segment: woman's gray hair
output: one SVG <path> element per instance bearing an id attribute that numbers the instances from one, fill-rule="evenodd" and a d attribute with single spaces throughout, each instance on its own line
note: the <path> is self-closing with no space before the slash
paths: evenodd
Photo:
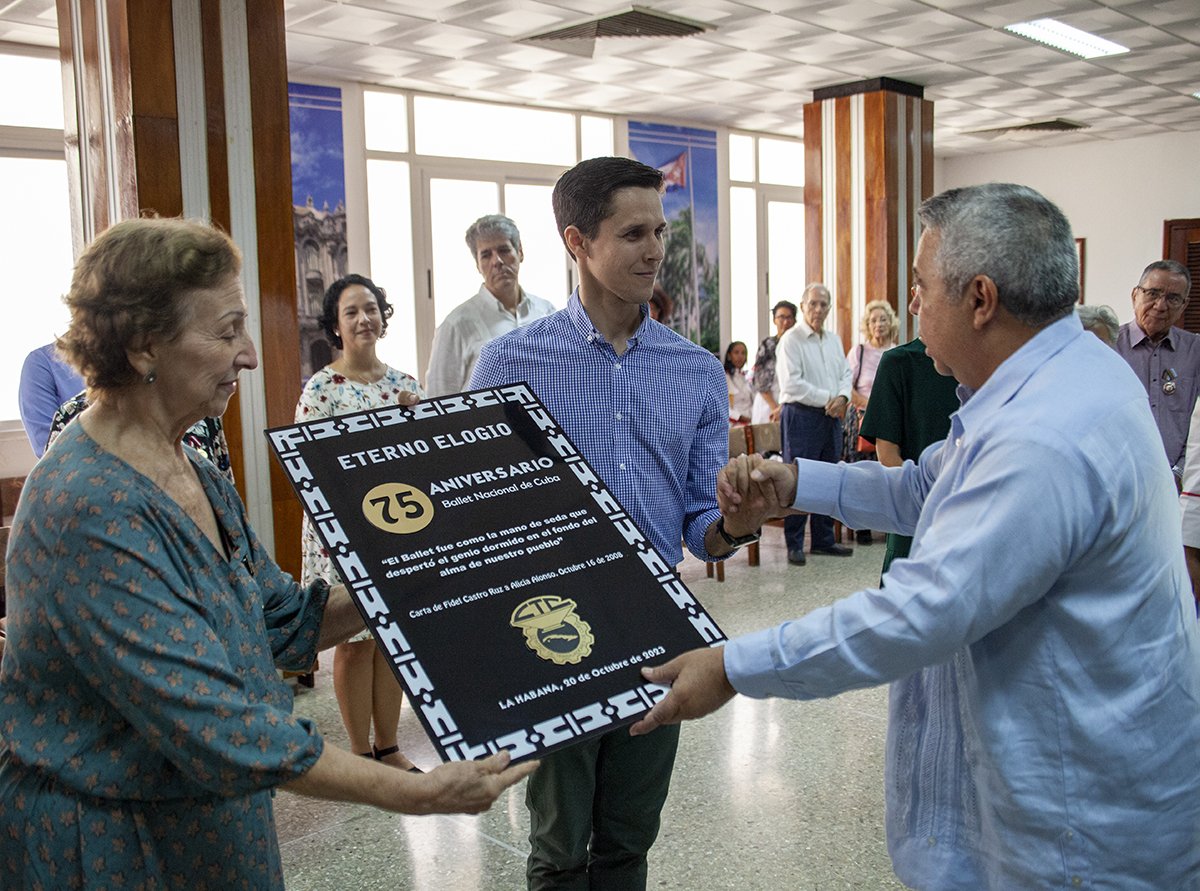
<path id="1" fill-rule="evenodd" d="M 1083 327 L 1089 331 L 1100 333 L 1108 344 L 1115 347 L 1120 331 L 1120 323 L 1113 309 L 1106 305 L 1078 305 L 1075 310 Z"/>
<path id="2" fill-rule="evenodd" d="M 479 239 L 484 236 L 498 234 L 508 238 L 514 249 L 521 251 L 521 241 L 519 232 L 515 223 L 509 218 L 501 214 L 490 214 L 479 218 L 466 230 L 465 240 L 470 250 L 473 259 L 477 258 L 477 244 Z"/>
<path id="3" fill-rule="evenodd" d="M 927 229 L 936 230 L 940 240 L 933 262 L 950 300 L 959 300 L 973 277 L 985 275 L 995 283 L 1001 305 L 1022 323 L 1038 329 L 1069 314 L 1079 298 L 1078 256 L 1070 224 L 1058 207 L 1030 187 L 1007 183 L 993 183 L 949 190 L 926 200 L 918 209 L 920 220 Z"/>

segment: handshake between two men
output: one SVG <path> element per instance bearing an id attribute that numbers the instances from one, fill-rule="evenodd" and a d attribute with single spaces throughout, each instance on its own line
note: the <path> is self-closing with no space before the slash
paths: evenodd
<path id="1" fill-rule="evenodd" d="M 724 646 L 691 650 L 662 665 L 642 668 L 642 676 L 650 682 L 670 686 L 669 692 L 640 720 L 629 728 L 634 736 L 649 733 L 660 726 L 700 718 L 720 708 L 735 695 L 724 668 Z M 723 515 L 730 518 L 736 517 L 738 528 L 758 529 L 765 520 L 791 514 L 796 493 L 797 469 L 795 464 L 768 460 L 755 453 L 734 458 L 718 474 L 717 499 Z"/>

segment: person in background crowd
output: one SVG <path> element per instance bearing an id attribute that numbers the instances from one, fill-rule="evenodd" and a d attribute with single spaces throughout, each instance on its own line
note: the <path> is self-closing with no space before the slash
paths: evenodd
<path id="1" fill-rule="evenodd" d="M 273 815 L 275 789 L 406 813 L 479 812 L 536 765 L 507 768 L 506 752 L 481 762 L 446 764 L 421 777 L 363 760 L 324 742 L 312 721 L 292 716 L 292 695 L 275 669 L 309 665 L 317 651 L 362 630 L 364 624 L 346 589 L 318 580 L 303 588 L 278 568 L 250 527 L 236 490 L 214 466 L 184 447 L 182 433 L 201 418 L 222 416 L 242 374 L 258 366 L 240 281 L 241 256 L 228 236 L 201 222 L 139 218 L 118 223 L 99 235 L 79 258 L 67 300 L 72 320 L 58 347 L 85 379 L 93 404 L 65 429 L 28 477 L 16 512 L 7 560 L 8 638 L 0 668 L 5 724 L 0 740 L 0 885 L 16 889 L 114 888 L 283 889 L 283 878 Z"/>
<path id="2" fill-rule="evenodd" d="M 750 423 L 750 415 L 753 399 L 753 392 L 743 370 L 747 360 L 747 347 L 742 341 L 734 341 L 728 346 L 724 356 L 724 364 L 729 396 L 729 421 L 732 426 L 743 426 Z"/>
<path id="3" fill-rule="evenodd" d="M 221 417 L 206 417 L 195 423 L 185 431 L 182 438 L 185 445 L 193 450 L 200 456 L 210 461 L 231 483 L 235 483 L 228 446 Z M 47 449 L 56 440 L 66 426 L 86 410 L 89 404 L 86 389 L 62 404 L 51 419 L 47 443 Z"/>
<path id="4" fill-rule="evenodd" d="M 1108 305 L 1078 305 L 1075 310 L 1083 327 L 1098 337 L 1110 347 L 1116 347 L 1120 331 L 1120 324 L 1114 311 Z"/>
<path id="5" fill-rule="evenodd" d="M 47 448 L 52 418 L 62 404 L 70 399 L 83 388 L 83 381 L 77 373 L 59 358 L 54 344 L 47 344 L 30 352 L 24 362 L 21 371 L 18 392 L 19 411 L 24 428 L 35 455 L 40 458 Z"/>
<path id="6" fill-rule="evenodd" d="M 656 282 L 649 305 L 649 314 L 652 319 L 670 327 L 670 322 L 674 312 L 674 301 L 661 285 Z"/>
<path id="7" fill-rule="evenodd" d="M 895 346 L 899 335 L 899 322 L 895 312 L 885 300 L 870 301 L 865 307 L 861 323 L 861 331 L 864 341 L 851 349 L 847 354 L 852 376 L 851 401 L 843 421 L 843 461 L 875 460 L 874 444 L 860 438 L 861 421 L 868 404 L 879 363 L 885 351 Z M 866 545 L 872 544 L 872 532 L 868 528 L 855 531 L 856 543 Z"/>
<path id="8" fill-rule="evenodd" d="M 850 399 L 851 373 L 839 338 L 822 327 L 831 307 L 831 296 L 824 284 L 815 283 L 806 286 L 801 303 L 802 320 L 780 337 L 776 352 L 776 372 L 779 384 L 781 409 L 781 431 L 786 462 L 801 457 L 834 463 L 840 460 L 843 446 L 842 423 Z M 835 542 L 832 517 L 822 514 L 788 516 L 784 523 L 788 562 L 793 565 L 805 565 L 804 537 L 807 521 L 812 520 L 811 553 L 847 558 L 853 551 Z"/>
<path id="9" fill-rule="evenodd" d="M 430 362 L 426 375 L 426 390 L 432 398 L 464 391 L 469 382 L 483 344 L 498 336 L 554 312 L 554 307 L 549 302 L 526 292 L 519 284 L 519 270 L 524 257 L 519 230 L 512 220 L 500 213 L 479 217 L 466 231 L 465 240 L 483 281 L 477 294 L 452 310 L 435 332 Z"/>
<path id="10" fill-rule="evenodd" d="M 663 173 L 628 158 L 595 158 L 580 163 L 560 177 L 552 196 L 558 231 L 578 267 L 579 285 L 565 309 L 485 345 L 472 381 L 472 388 L 490 388 L 525 380 L 669 566 L 682 560 L 681 539 L 701 561 L 723 560 L 741 544 L 757 540 L 759 533 L 735 520 L 728 527 L 719 523 L 715 492 L 717 471 L 728 455 L 728 400 L 720 364 L 713 355 L 649 318 L 648 309 L 655 275 L 664 258 Z M 624 727 L 547 755 L 527 790 L 531 850 L 526 871 L 530 889 L 645 889 L 647 881 L 647 854 L 657 835 L 678 744 L 678 727 L 634 739 Z"/>
<path id="11" fill-rule="evenodd" d="M 1198 612 L 1200 615 L 1200 401 L 1198 401 L 1191 415 L 1180 498 L 1182 514 L 1182 537 L 1186 563 Z"/>
<path id="12" fill-rule="evenodd" d="M 1151 410 L 1160 433 L 1166 456 L 1178 484 L 1181 480 L 1190 415 L 1200 392 L 1200 335 L 1175 327 L 1188 303 L 1191 287 L 1191 277 L 1187 268 L 1176 261 L 1164 260 L 1151 263 L 1146 267 L 1131 294 L 1135 319 L 1121 326 L 1115 349 L 1132 367 L 1148 394 Z"/>
<path id="13" fill-rule="evenodd" d="M 375 345 L 385 336 L 393 309 L 382 289 L 365 276 L 351 274 L 334 281 L 325 293 L 320 323 L 331 344 L 343 352 L 332 363 L 315 373 L 306 383 L 296 408 L 295 421 L 302 422 L 384 407 L 412 404 L 425 396 L 415 378 L 389 366 L 378 358 Z M 364 629 L 334 650 L 334 687 L 352 752 L 410 771 L 418 770 L 400 750 L 397 737 L 403 694 L 386 658 L 369 632 Z M 302 584 L 309 584 L 319 579 L 335 585 L 342 581 L 307 515 L 302 527 Z"/>
<path id="14" fill-rule="evenodd" d="M 790 301 L 778 301 L 772 309 L 772 319 L 775 326 L 775 334 L 764 339 L 758 348 L 753 369 L 752 382 L 756 394 L 752 410 L 752 422 L 756 424 L 763 423 L 778 423 L 781 411 L 776 370 L 776 349 L 779 338 L 796 323 L 798 308 Z"/>
<path id="15" fill-rule="evenodd" d="M 916 462 L 927 447 L 944 439 L 949 432 L 951 415 L 960 408 L 956 380 L 937 371 L 920 337 L 887 351 L 881 358 L 874 382 L 870 401 L 862 421 L 860 436 L 875 445 L 878 462 L 887 467 L 901 467 L 906 460 Z M 882 569 L 885 576 L 893 560 L 909 556 L 912 537 L 889 531 L 886 537 L 886 549 Z"/>
<path id="16" fill-rule="evenodd" d="M 706 715 L 736 694 L 812 699 L 892 681 L 885 769 L 887 844 L 897 875 L 906 885 L 930 891 L 1083 887 L 1145 891 L 1200 887 L 1200 775 L 1193 758 L 1200 744 L 1200 632 L 1184 565 L 1174 488 L 1167 464 L 1144 457 L 1160 440 L 1142 390 L 1116 355 L 1083 329 L 1072 311 L 1078 296 L 1078 259 L 1069 222 L 1051 202 L 1025 186 L 995 183 L 943 192 L 921 204 L 912 309 L 937 370 L 960 380 L 965 402 L 952 418 L 951 435 L 900 468 L 799 461 L 791 466 L 740 455 L 722 472 L 718 495 L 725 513 L 761 516 L 784 509 L 833 510 L 849 525 L 873 525 L 914 535 L 911 555 L 890 565 L 882 590 L 865 589 L 801 618 L 642 670 L 645 680 L 672 688 L 630 732 L 657 732 L 662 723 Z"/>

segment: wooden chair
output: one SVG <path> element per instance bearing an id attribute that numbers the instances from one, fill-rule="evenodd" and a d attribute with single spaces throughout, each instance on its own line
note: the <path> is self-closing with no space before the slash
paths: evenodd
<path id="1" fill-rule="evenodd" d="M 761 452 L 777 451 L 781 448 L 779 427 L 776 423 L 730 427 L 729 433 L 729 455 L 731 459 L 740 455 Z M 706 562 L 706 577 L 711 578 L 715 575 L 718 582 L 724 582 L 724 561 Z M 760 565 L 759 543 L 755 542 L 745 547 L 749 565 L 755 567 Z"/>

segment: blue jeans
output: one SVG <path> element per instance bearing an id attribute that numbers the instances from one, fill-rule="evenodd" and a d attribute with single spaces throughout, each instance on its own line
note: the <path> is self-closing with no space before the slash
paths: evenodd
<path id="1" fill-rule="evenodd" d="M 823 407 L 813 407 L 788 402 L 781 407 L 781 428 L 784 460 L 791 462 L 797 457 L 836 463 L 840 458 L 842 439 L 842 421 L 826 415 Z M 834 546 L 833 521 L 828 515 L 788 515 L 783 524 L 788 551 L 803 551 L 806 522 L 812 517 L 812 547 L 817 550 Z"/>

